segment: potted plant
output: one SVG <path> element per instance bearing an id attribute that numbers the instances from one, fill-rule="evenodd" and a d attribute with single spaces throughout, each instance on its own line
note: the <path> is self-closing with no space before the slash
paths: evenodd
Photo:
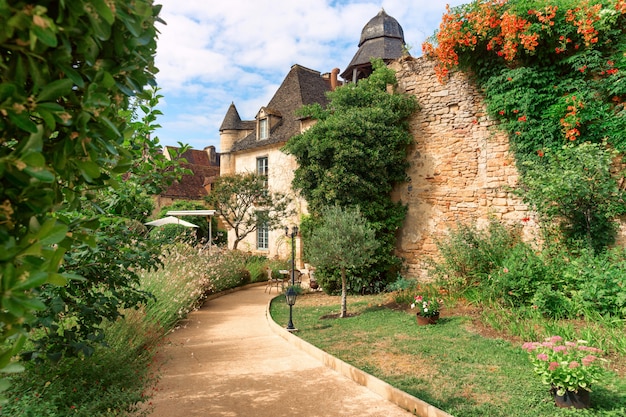
<path id="1" fill-rule="evenodd" d="M 544 383 L 551 386 L 551 392 L 554 396 L 556 406 L 561 407 L 588 408 L 590 404 L 589 393 L 593 384 L 599 381 L 604 371 L 601 362 L 606 360 L 599 357 L 603 352 L 599 349 L 588 346 L 586 341 L 582 340 L 575 341 L 565 341 L 559 336 L 548 337 L 544 342 L 528 342 L 523 344 L 522 348 L 528 352 L 530 360 L 533 364 L 535 373 L 539 375 Z"/>
<path id="2" fill-rule="evenodd" d="M 419 325 L 435 324 L 439 318 L 441 305 L 443 304 L 443 300 L 435 298 L 431 298 L 427 296 L 418 295 L 414 297 L 414 301 L 411 305 L 412 310 L 413 309 L 417 308 L 417 321 Z"/>

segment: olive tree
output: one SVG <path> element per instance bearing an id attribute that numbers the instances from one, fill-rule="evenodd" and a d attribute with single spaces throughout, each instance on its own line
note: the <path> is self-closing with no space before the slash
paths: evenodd
<path id="1" fill-rule="evenodd" d="M 347 286 L 349 278 L 348 271 L 365 267 L 372 264 L 374 254 L 379 245 L 375 237 L 375 232 L 361 213 L 360 208 L 343 208 L 339 206 L 332 206 L 322 209 L 321 222 L 313 231 L 307 243 L 307 254 L 310 261 L 315 267 L 325 271 L 339 269 L 341 276 L 341 310 L 340 317 L 347 317 Z"/>

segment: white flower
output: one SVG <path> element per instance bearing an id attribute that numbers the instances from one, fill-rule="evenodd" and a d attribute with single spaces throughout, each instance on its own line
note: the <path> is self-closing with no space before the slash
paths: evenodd
<path id="1" fill-rule="evenodd" d="M 412 303 L 411 306 L 412 309 L 415 308 L 415 303 Z"/>
<path id="2" fill-rule="evenodd" d="M 428 308 L 424 308 L 424 313 L 427 313 L 428 312 Z"/>

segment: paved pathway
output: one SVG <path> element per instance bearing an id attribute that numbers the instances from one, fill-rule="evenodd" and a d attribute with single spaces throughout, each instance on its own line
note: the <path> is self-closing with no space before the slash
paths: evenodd
<path id="1" fill-rule="evenodd" d="M 272 331 L 265 315 L 267 303 L 275 295 L 264 294 L 264 286 L 256 286 L 208 301 L 199 311 L 191 314 L 180 329 L 169 336 L 157 359 L 162 363 L 162 376 L 152 403 L 154 407 L 153 417 L 235 416 L 274 417 L 300 416 L 367 417 L 407 417 L 411 414 L 327 367 L 317 360 L 292 345 Z"/>

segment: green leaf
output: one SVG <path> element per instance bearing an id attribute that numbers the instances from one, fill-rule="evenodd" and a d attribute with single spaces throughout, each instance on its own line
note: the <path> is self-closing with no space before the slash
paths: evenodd
<path id="1" fill-rule="evenodd" d="M 92 181 L 97 178 L 101 175 L 100 167 L 95 163 L 91 161 L 87 160 L 88 161 L 76 161 L 75 163 L 78 168 L 83 176 L 87 181 Z"/>
<path id="2" fill-rule="evenodd" d="M 9 118 L 16 126 L 25 131 L 31 133 L 37 133 L 38 129 L 36 124 L 30 119 L 30 115 L 26 112 L 16 113 L 10 109 L 6 109 Z"/>
<path id="3" fill-rule="evenodd" d="M 72 80 L 68 78 L 63 78 L 65 79 L 58 80 L 48 84 L 41 90 L 37 98 L 37 102 L 50 101 L 62 97 L 71 93 L 72 88 L 74 84 Z"/>
<path id="4" fill-rule="evenodd" d="M 68 226 L 53 219 L 47 221 L 39 232 L 37 236 L 39 240 L 42 245 L 51 245 L 56 244 L 63 240 L 66 236 L 68 231 Z M 49 227 L 49 223 L 52 223 L 52 227 Z"/>
<path id="5" fill-rule="evenodd" d="M 33 34 L 39 41 L 45 45 L 53 48 L 57 46 L 57 38 L 55 32 L 50 28 L 43 28 L 39 26 L 33 25 L 31 28 L 31 38 Z"/>
<path id="6" fill-rule="evenodd" d="M 66 277 L 64 275 L 56 273 L 55 273 L 48 275 L 47 283 L 58 286 L 64 286 L 66 285 L 68 281 Z"/>
<path id="7" fill-rule="evenodd" d="M 43 285 L 46 281 L 48 277 L 48 273 L 40 271 L 30 275 L 25 281 L 19 282 L 10 289 L 13 291 L 20 291 L 27 290 Z"/>
<path id="8" fill-rule="evenodd" d="M 112 11 L 103 0 L 91 0 L 92 5 L 96 8 L 100 17 L 101 17 L 110 25 L 114 24 L 115 17 Z"/>
<path id="9" fill-rule="evenodd" d="M 53 183 L 55 180 L 55 175 L 51 172 L 45 168 L 33 167 L 27 167 L 22 170 L 30 176 L 44 183 Z"/>

